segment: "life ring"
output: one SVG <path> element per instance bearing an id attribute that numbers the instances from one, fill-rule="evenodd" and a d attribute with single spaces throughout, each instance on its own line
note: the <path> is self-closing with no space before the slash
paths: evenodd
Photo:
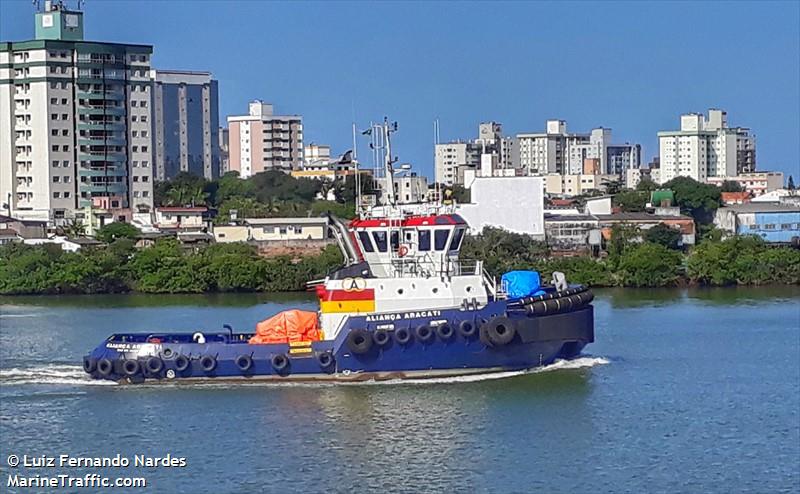
<path id="1" fill-rule="evenodd" d="M 122 369 L 124 374 L 128 376 L 134 376 L 140 372 L 141 367 L 138 360 L 125 360 L 122 365 Z"/>
<path id="2" fill-rule="evenodd" d="M 184 355 L 178 355 L 175 359 L 174 364 L 175 362 L 175 369 L 179 372 L 184 372 L 189 368 L 191 363 L 189 358 Z"/>
<path id="3" fill-rule="evenodd" d="M 417 339 L 424 343 L 431 341 L 434 335 L 434 333 L 430 326 L 424 324 L 419 326 L 415 330 L 415 335 Z"/>
<path id="4" fill-rule="evenodd" d="M 372 333 L 373 340 L 376 345 L 380 347 L 383 347 L 387 345 L 391 339 L 390 335 L 387 330 L 381 329 L 377 329 Z"/>
<path id="5" fill-rule="evenodd" d="M 399 328 L 394 331 L 394 338 L 395 342 L 402 346 L 406 345 L 412 340 L 412 335 L 411 331 L 407 328 Z"/>
<path id="6" fill-rule="evenodd" d="M 288 370 L 290 365 L 290 361 L 288 357 L 284 354 L 276 354 L 271 357 L 271 365 L 274 370 L 279 374 L 283 375 L 288 374 Z"/>
<path id="7" fill-rule="evenodd" d="M 145 361 L 145 368 L 147 372 L 153 375 L 157 375 L 162 371 L 164 367 L 164 363 L 162 359 L 158 357 L 152 356 Z"/>
<path id="8" fill-rule="evenodd" d="M 516 335 L 516 329 L 513 322 L 508 318 L 504 316 L 500 316 L 493 319 L 481 328 L 481 332 L 482 340 L 490 346 L 503 346 L 509 344 L 513 340 Z"/>
<path id="9" fill-rule="evenodd" d="M 195 332 L 192 336 L 192 340 L 197 343 L 200 344 L 204 344 L 206 343 L 206 339 L 202 332 Z"/>
<path id="10" fill-rule="evenodd" d="M 97 366 L 97 361 L 95 358 L 91 357 L 84 357 L 83 360 L 83 368 L 85 372 L 90 374 L 96 370 Z"/>
<path id="11" fill-rule="evenodd" d="M 240 355 L 236 358 L 235 362 L 238 368 L 243 372 L 247 372 L 251 369 L 253 364 L 253 358 L 249 355 Z"/>
<path id="12" fill-rule="evenodd" d="M 103 358 L 98 361 L 97 366 L 97 370 L 100 375 L 106 377 L 112 373 L 113 369 L 113 365 L 112 361 L 106 358 Z"/>
<path id="13" fill-rule="evenodd" d="M 355 329 L 350 332 L 347 337 L 347 345 L 351 352 L 355 354 L 365 354 L 372 348 L 373 340 L 370 334 L 365 329 Z"/>
<path id="14" fill-rule="evenodd" d="M 409 249 L 406 245 L 402 244 L 401 244 L 398 249 L 397 253 L 399 257 L 404 257 L 408 254 L 409 250 Z"/>
<path id="15" fill-rule="evenodd" d="M 441 324 L 434 329 L 439 339 L 443 341 L 449 341 L 454 336 L 455 332 L 452 327 L 448 324 Z"/>
<path id="16" fill-rule="evenodd" d="M 477 328 L 473 322 L 469 320 L 464 320 L 459 323 L 458 327 L 458 331 L 461 336 L 466 339 L 473 338 L 477 331 Z"/>
<path id="17" fill-rule="evenodd" d="M 335 368 L 335 357 L 331 351 L 325 351 L 323 352 L 318 352 L 315 356 L 320 368 L 327 372 L 332 372 Z"/>
<path id="18" fill-rule="evenodd" d="M 217 362 L 216 358 L 210 355 L 205 355 L 200 358 L 200 364 L 202 369 L 206 372 L 211 372 L 217 367 Z"/>

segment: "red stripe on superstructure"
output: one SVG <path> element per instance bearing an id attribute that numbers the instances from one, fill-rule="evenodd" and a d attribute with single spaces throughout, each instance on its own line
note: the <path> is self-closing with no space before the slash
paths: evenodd
<path id="1" fill-rule="evenodd" d="M 356 219 L 352 220 L 349 226 L 352 228 L 375 227 L 388 227 L 390 224 L 394 227 L 430 226 L 455 225 L 467 224 L 458 214 L 444 215 L 422 216 L 410 217 L 399 220 L 391 220 L 387 218 L 379 219 L 364 219 L 366 220 Z"/>
<path id="2" fill-rule="evenodd" d="M 318 295 L 322 301 L 344 301 L 367 300 L 374 300 L 375 296 L 374 289 L 371 288 L 360 291 L 330 290 L 318 290 Z"/>

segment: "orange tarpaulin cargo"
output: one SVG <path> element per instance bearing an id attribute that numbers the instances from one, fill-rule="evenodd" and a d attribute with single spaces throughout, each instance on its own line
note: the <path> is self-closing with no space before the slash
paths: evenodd
<path id="1" fill-rule="evenodd" d="M 263 344 L 286 343 L 304 341 L 318 341 L 322 338 L 318 326 L 317 313 L 298 310 L 287 310 L 260 322 L 256 325 L 256 334 L 249 340 L 249 344 Z"/>

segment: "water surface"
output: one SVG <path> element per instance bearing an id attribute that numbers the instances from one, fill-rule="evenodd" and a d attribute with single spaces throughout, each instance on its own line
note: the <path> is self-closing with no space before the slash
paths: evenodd
<path id="1" fill-rule="evenodd" d="M 192 386 L 105 386 L 85 380 L 76 363 L 111 332 L 221 328 L 223 323 L 246 329 L 278 310 L 291 307 L 312 308 L 315 303 L 306 295 L 20 297 L 0 299 L 0 478 L 6 488 L 8 454 L 109 456 L 143 454 L 185 456 L 186 468 L 105 470 L 102 474 L 145 476 L 153 492 L 535 492 L 800 492 L 800 289 L 793 287 L 702 290 L 603 290 L 596 299 L 596 341 L 577 362 L 559 363 L 543 371 L 499 379 L 454 379 L 421 384 Z M 28 474 L 79 473 L 17 468 Z"/>

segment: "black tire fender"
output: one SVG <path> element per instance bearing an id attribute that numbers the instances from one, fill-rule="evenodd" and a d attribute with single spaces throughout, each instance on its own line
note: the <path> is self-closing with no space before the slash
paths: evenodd
<path id="1" fill-rule="evenodd" d="M 206 372 L 211 372 L 215 369 L 217 365 L 217 361 L 215 357 L 210 355 L 205 355 L 200 358 L 200 364 L 202 369 Z"/>
<path id="2" fill-rule="evenodd" d="M 140 371 L 141 367 L 140 363 L 136 360 L 130 359 L 131 360 L 126 360 L 122 362 L 122 367 L 123 373 L 127 376 L 133 376 L 137 375 Z"/>
<path id="3" fill-rule="evenodd" d="M 500 316 L 491 320 L 486 326 L 486 338 L 490 341 L 493 346 L 504 346 L 510 343 L 516 335 L 516 329 L 512 320 L 504 316 Z"/>
<path id="4" fill-rule="evenodd" d="M 332 372 L 335 368 L 336 361 L 334 356 L 331 351 L 326 351 L 322 352 L 318 352 L 315 356 L 320 368 L 327 372 Z"/>
<path id="5" fill-rule="evenodd" d="M 347 345 L 350 351 L 354 354 L 365 354 L 371 350 L 373 343 L 373 339 L 369 332 L 363 329 L 354 329 L 347 335 Z"/>
<path id="6" fill-rule="evenodd" d="M 245 372 L 250 371 L 253 365 L 253 358 L 249 355 L 244 354 L 238 356 L 235 360 L 235 362 L 240 371 Z"/>
<path id="7" fill-rule="evenodd" d="M 451 325 L 445 323 L 435 327 L 435 331 L 438 338 L 442 341 L 448 341 L 452 339 L 455 333 Z"/>
<path id="8" fill-rule="evenodd" d="M 373 341 L 377 346 L 382 347 L 386 346 L 391 340 L 390 334 L 384 329 L 376 329 L 372 335 Z"/>
<path id="9" fill-rule="evenodd" d="M 100 375 L 106 377 L 110 375 L 113 371 L 113 362 L 107 358 L 103 358 L 98 361 L 97 366 L 97 370 Z"/>
<path id="10" fill-rule="evenodd" d="M 91 374 L 93 372 L 97 369 L 97 359 L 87 356 L 83 358 L 83 368 L 84 372 Z"/>
<path id="11" fill-rule="evenodd" d="M 270 362 L 272 367 L 275 372 L 281 375 L 287 375 L 289 370 L 290 365 L 290 361 L 288 357 L 284 354 L 276 354 L 271 357 Z"/>
<path id="12" fill-rule="evenodd" d="M 412 339 L 412 332 L 407 328 L 399 328 L 394 330 L 394 338 L 395 342 L 402 346 L 406 345 L 410 343 Z"/>
<path id="13" fill-rule="evenodd" d="M 150 356 L 145 362 L 144 366 L 147 372 L 154 375 L 159 374 L 164 368 L 164 363 L 162 359 L 155 356 Z"/>
<path id="14" fill-rule="evenodd" d="M 434 336 L 434 332 L 430 326 L 424 324 L 419 326 L 415 330 L 415 336 L 419 341 L 423 343 L 427 343 L 431 341 Z"/>
<path id="15" fill-rule="evenodd" d="M 458 328 L 458 333 L 464 338 L 469 339 L 474 337 L 477 333 L 477 325 L 470 320 L 464 320 L 459 323 Z"/>
<path id="16" fill-rule="evenodd" d="M 190 359 L 184 355 L 177 355 L 174 362 L 175 364 L 175 369 L 179 372 L 184 372 L 190 367 L 191 363 Z"/>

